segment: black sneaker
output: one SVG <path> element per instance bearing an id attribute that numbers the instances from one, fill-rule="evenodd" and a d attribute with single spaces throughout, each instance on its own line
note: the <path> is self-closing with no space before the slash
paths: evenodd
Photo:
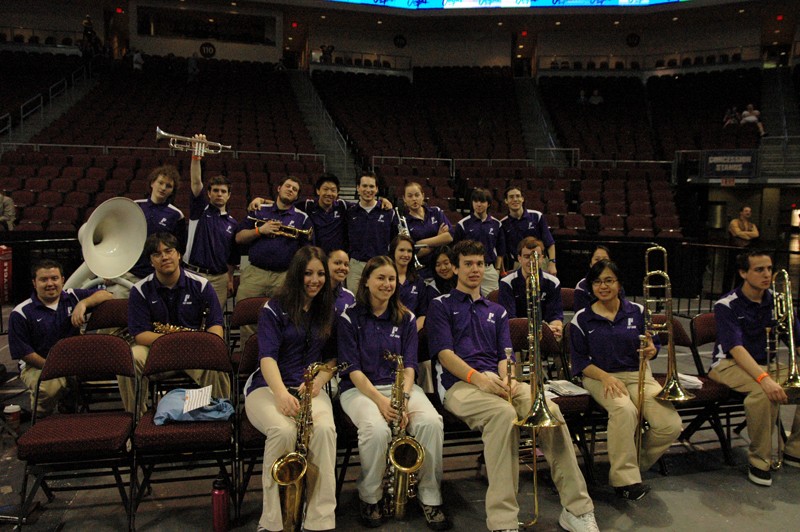
<path id="1" fill-rule="evenodd" d="M 783 457 L 783 461 L 786 465 L 791 467 L 800 468 L 800 458 L 790 455 L 784 453 Z"/>
<path id="2" fill-rule="evenodd" d="M 379 503 L 374 503 L 370 504 L 360 500 L 360 520 L 363 525 L 368 528 L 376 528 L 382 525 L 382 515 L 380 505 Z"/>
<path id="3" fill-rule="evenodd" d="M 648 485 L 641 483 L 637 483 L 629 485 L 615 488 L 615 491 L 618 497 L 628 500 L 635 501 L 642 499 L 651 489 Z"/>
<path id="4" fill-rule="evenodd" d="M 427 505 L 423 503 L 419 503 L 425 516 L 428 528 L 439 531 L 452 529 L 452 523 L 443 512 L 440 506 Z"/>
<path id="5" fill-rule="evenodd" d="M 765 471 L 757 468 L 752 465 L 749 465 L 748 479 L 755 484 L 768 487 L 771 486 L 772 482 L 771 474 L 769 470 Z M 785 461 L 785 455 L 784 458 Z"/>

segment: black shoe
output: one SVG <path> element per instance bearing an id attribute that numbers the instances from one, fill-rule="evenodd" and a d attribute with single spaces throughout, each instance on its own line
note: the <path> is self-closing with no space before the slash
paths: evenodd
<path id="1" fill-rule="evenodd" d="M 422 509 L 425 516 L 428 528 L 439 531 L 448 530 L 452 527 L 452 523 L 443 512 L 440 506 L 433 506 L 420 503 Z"/>
<path id="2" fill-rule="evenodd" d="M 360 518 L 361 522 L 365 527 L 374 528 L 381 526 L 382 522 L 382 516 L 380 504 L 376 503 L 371 504 L 360 500 Z"/>
<path id="3" fill-rule="evenodd" d="M 637 483 L 629 485 L 615 488 L 615 491 L 618 497 L 628 500 L 635 501 L 639 500 L 645 496 L 650 491 L 650 487 L 648 485 L 641 483 Z"/>
<path id="4" fill-rule="evenodd" d="M 800 458 L 784 453 L 783 456 L 783 461 L 786 465 L 791 467 L 800 468 Z"/>
<path id="5" fill-rule="evenodd" d="M 771 486 L 772 482 L 771 473 L 769 470 L 765 471 L 757 468 L 752 465 L 749 465 L 748 479 L 755 484 L 767 487 Z M 785 461 L 785 455 L 784 458 Z"/>

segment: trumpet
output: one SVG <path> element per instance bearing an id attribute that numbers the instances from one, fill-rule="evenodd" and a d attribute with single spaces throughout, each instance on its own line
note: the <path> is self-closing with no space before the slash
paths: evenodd
<path id="1" fill-rule="evenodd" d="M 156 139 L 169 138 L 169 145 L 172 149 L 180 151 L 191 151 L 196 157 L 202 157 L 206 154 L 217 154 L 221 153 L 223 149 L 231 149 L 231 145 L 223 145 L 219 143 L 206 140 L 201 140 L 190 137 L 179 136 L 165 132 L 158 127 L 156 128 Z"/>
<path id="2" fill-rule="evenodd" d="M 311 240 L 313 233 L 313 227 L 306 230 L 300 229 L 293 226 L 288 226 L 281 223 L 278 229 L 272 236 L 281 236 L 294 239 L 299 239 L 301 236 Z M 253 220 L 256 228 L 260 227 L 268 222 L 273 221 L 254 217 L 249 215 L 246 219 Z"/>
<path id="3" fill-rule="evenodd" d="M 395 208 L 395 212 L 398 218 L 398 234 L 406 236 L 411 237 L 410 231 L 408 227 L 407 221 L 404 215 L 402 215 L 399 208 Z M 419 270 L 423 268 L 423 266 L 418 259 L 415 252 L 413 255 L 414 259 L 414 269 Z M 413 245 L 414 249 L 418 249 L 416 245 Z"/>

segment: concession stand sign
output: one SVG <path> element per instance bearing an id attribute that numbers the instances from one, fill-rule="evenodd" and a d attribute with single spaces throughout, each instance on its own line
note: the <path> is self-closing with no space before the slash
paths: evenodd
<path id="1" fill-rule="evenodd" d="M 704 169 L 703 176 L 707 178 L 754 178 L 756 173 L 756 150 L 710 150 L 703 152 Z"/>

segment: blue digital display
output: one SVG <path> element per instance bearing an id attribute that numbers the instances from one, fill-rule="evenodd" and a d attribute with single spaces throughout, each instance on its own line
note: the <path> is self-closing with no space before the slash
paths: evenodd
<path id="1" fill-rule="evenodd" d="M 496 8 L 547 8 L 570 7 L 625 7 L 648 6 L 673 3 L 686 2 L 691 0 L 327 0 L 332 2 L 375 6 L 414 10 L 443 9 L 473 9 Z"/>

